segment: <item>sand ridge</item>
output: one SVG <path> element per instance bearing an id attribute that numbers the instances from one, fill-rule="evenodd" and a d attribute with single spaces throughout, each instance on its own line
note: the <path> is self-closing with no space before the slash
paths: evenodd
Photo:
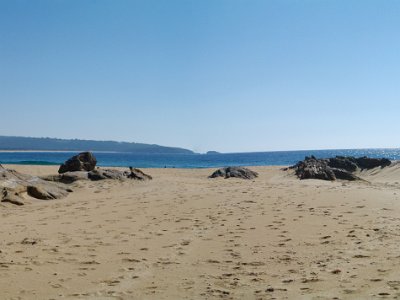
<path id="1" fill-rule="evenodd" d="M 400 297 L 400 275 L 398 247 L 400 240 L 400 185 L 399 166 L 395 165 L 380 172 L 372 171 L 361 175 L 367 182 L 327 182 L 315 180 L 299 181 L 288 172 L 281 171 L 279 167 L 251 167 L 261 175 L 253 180 L 206 178 L 214 171 L 210 169 L 145 169 L 154 179 L 148 182 L 125 181 L 78 182 L 73 193 L 65 199 L 53 201 L 30 200 L 30 204 L 20 207 L 4 204 L 0 209 L 0 287 L 3 299 L 268 299 L 339 299 Z M 19 171 L 31 174 L 44 175 L 56 172 L 57 166 L 11 166 Z"/>

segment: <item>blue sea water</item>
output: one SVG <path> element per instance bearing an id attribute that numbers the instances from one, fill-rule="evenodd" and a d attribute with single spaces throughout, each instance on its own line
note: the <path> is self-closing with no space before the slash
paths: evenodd
<path id="1" fill-rule="evenodd" d="M 294 151 L 261 152 L 253 153 L 206 154 L 143 154 L 121 153 L 108 153 L 94 152 L 99 166 L 117 166 L 124 167 L 131 166 L 141 168 L 204 168 L 230 166 L 271 166 L 276 165 L 283 166 L 292 165 L 301 160 L 306 156 L 314 155 L 318 158 L 325 158 L 339 155 L 360 157 L 361 156 L 366 156 L 379 158 L 384 157 L 393 160 L 400 160 L 400 148 L 394 149 L 357 149 L 335 150 L 316 150 Z M 58 165 L 77 153 L 78 152 L 0 152 L 0 164 L 24 164 L 47 165 Z"/>

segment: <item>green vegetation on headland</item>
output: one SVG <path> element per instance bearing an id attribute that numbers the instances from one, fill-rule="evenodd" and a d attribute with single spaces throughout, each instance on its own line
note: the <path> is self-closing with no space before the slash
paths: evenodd
<path id="1" fill-rule="evenodd" d="M 186 149 L 174 147 L 169 147 L 152 144 L 134 143 L 125 142 L 107 141 L 81 140 L 77 139 L 38 138 L 30 137 L 0 136 L 0 150 L 14 150 L 21 151 L 25 150 L 40 151 L 81 151 L 85 150 L 96 151 L 121 152 L 147 154 L 194 154 L 193 151 Z"/>

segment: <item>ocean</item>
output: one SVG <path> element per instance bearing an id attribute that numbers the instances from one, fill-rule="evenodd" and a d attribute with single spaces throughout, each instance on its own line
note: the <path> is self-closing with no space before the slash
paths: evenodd
<path id="1" fill-rule="evenodd" d="M 295 164 L 306 156 L 314 155 L 318 158 L 323 158 L 332 157 L 338 155 L 359 157 L 366 156 L 378 158 L 383 157 L 393 160 L 400 160 L 400 148 L 394 149 L 355 149 L 333 150 L 315 150 L 293 151 L 258 152 L 250 153 L 207 154 L 143 154 L 94 152 L 99 166 L 109 166 L 126 167 L 131 166 L 139 168 L 208 168 L 228 166 L 286 166 Z M 0 152 L 0 164 L 59 165 L 78 152 Z"/>

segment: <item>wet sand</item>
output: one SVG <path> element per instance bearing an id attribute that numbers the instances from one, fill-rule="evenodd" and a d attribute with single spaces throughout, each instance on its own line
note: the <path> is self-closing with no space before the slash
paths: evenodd
<path id="1" fill-rule="evenodd" d="M 289 172 L 282 171 L 277 167 L 251 167 L 261 175 L 256 180 L 226 179 L 207 179 L 214 169 L 143 169 L 155 179 L 147 182 L 120 181 L 79 182 L 73 186 L 74 191 L 66 199 L 47 201 L 30 199 L 27 205 L 19 207 L 5 203 L 0 206 L 0 281 L 1 299 L 286 299 L 359 299 L 400 297 L 400 165 L 380 170 L 373 170 L 359 174 L 366 182 L 327 182 L 315 180 L 298 180 Z M 6 166 L 24 173 L 42 175 L 56 173 L 57 166 Z"/>

